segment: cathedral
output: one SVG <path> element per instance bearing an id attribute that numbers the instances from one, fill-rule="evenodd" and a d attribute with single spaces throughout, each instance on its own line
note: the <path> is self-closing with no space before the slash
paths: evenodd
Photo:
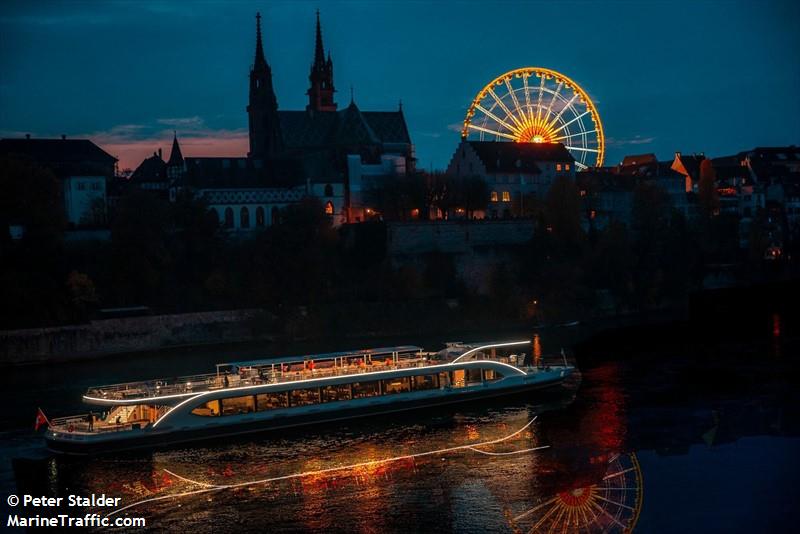
<path id="1" fill-rule="evenodd" d="M 249 150 L 246 157 L 183 157 L 176 137 L 169 162 L 164 163 L 159 152 L 146 160 L 133 175 L 138 187 L 158 190 L 160 182 L 173 200 L 181 190 L 190 190 L 197 196 L 205 200 L 224 228 L 230 231 L 248 231 L 272 224 L 280 218 L 280 209 L 310 196 L 318 198 L 335 225 L 367 220 L 373 212 L 367 207 L 369 190 L 380 186 L 382 181 L 403 176 L 414 171 L 414 150 L 401 106 L 395 111 L 361 111 L 352 97 L 348 106 L 340 110 L 335 98 L 333 63 L 330 52 L 325 53 L 320 18 L 317 11 L 313 61 L 309 72 L 308 104 L 304 110 L 280 110 L 273 86 L 272 71 L 264 51 L 260 13 L 256 15 L 255 54 L 249 77 L 249 98 L 247 108 L 249 132 Z"/>
<path id="2" fill-rule="evenodd" d="M 308 102 L 305 110 L 290 111 L 280 110 L 273 87 L 271 70 L 263 49 L 260 14 L 256 14 L 256 41 L 254 62 L 250 74 L 248 115 L 250 148 L 248 157 L 253 160 L 263 160 L 266 164 L 287 159 L 299 162 L 305 177 L 311 183 L 343 183 L 345 199 L 345 220 L 353 223 L 366 218 L 364 192 L 379 185 L 380 177 L 404 175 L 413 171 L 415 161 L 412 143 L 401 107 L 395 111 L 361 111 L 352 98 L 348 106 L 340 110 L 335 100 L 334 71 L 330 52 L 326 55 L 323 42 L 320 18 L 317 10 L 314 56 L 309 75 Z"/>

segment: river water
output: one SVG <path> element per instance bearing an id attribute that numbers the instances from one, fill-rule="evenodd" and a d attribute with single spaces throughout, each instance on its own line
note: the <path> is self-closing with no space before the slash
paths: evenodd
<path id="1" fill-rule="evenodd" d="M 726 533 L 793 532 L 791 512 L 800 475 L 800 428 L 798 424 L 797 329 L 779 315 L 769 315 L 735 340 L 719 335 L 699 337 L 681 325 L 569 344 L 586 336 L 579 328 L 544 331 L 536 335 L 545 352 L 571 349 L 581 373 L 557 392 L 520 395 L 490 402 L 366 420 L 179 449 L 78 460 L 51 458 L 31 429 L 37 405 L 52 417 L 81 411 L 80 394 L 92 384 L 203 372 L 217 362 L 274 354 L 280 355 L 354 348 L 340 344 L 169 351 L 88 362 L 5 370 L 0 379 L 3 395 L 0 476 L 3 494 L 85 495 L 96 493 L 122 497 L 123 515 L 144 517 L 153 532 L 565 532 Z M 443 339 L 407 339 L 382 342 L 439 348 Z M 108 514 L 111 509 L 87 508 L 81 511 Z M 532 333 L 504 333 L 509 339 Z"/>

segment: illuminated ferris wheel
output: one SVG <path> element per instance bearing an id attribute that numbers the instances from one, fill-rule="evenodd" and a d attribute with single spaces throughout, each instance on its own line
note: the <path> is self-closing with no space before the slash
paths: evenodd
<path id="1" fill-rule="evenodd" d="M 480 140 L 549 143 L 563 143 L 575 159 L 577 167 L 582 170 L 602 165 L 605 149 L 605 143 L 602 125 L 597 109 L 585 91 L 576 83 L 564 75 L 549 69 L 534 67 L 527 67 L 506 72 L 493 80 L 478 93 L 467 112 L 462 131 L 462 138 Z"/>
<path id="2" fill-rule="evenodd" d="M 509 517 L 510 525 L 515 532 L 537 533 L 542 532 L 557 532 L 563 534 L 630 534 L 637 524 L 643 501 L 643 485 L 641 469 L 635 453 L 614 454 L 608 458 L 605 474 L 600 481 L 592 485 L 561 492 L 549 498 L 542 499 L 532 507 L 513 518 Z"/>

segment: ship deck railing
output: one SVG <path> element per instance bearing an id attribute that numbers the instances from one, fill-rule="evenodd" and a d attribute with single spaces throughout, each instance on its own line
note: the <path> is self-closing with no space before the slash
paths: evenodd
<path id="1" fill-rule="evenodd" d="M 146 399 L 151 403 L 157 403 L 157 399 L 173 396 L 185 397 L 186 395 L 246 386 L 292 383 L 298 381 L 318 378 L 367 374 L 379 371 L 397 370 L 443 364 L 451 360 L 432 359 L 428 355 L 419 357 L 398 359 L 389 363 L 385 361 L 373 361 L 367 364 L 331 365 L 324 367 L 329 362 L 322 362 L 311 369 L 307 368 L 294 370 L 284 365 L 262 366 L 258 368 L 243 368 L 244 374 L 231 374 L 213 373 L 180 377 L 172 379 L 135 382 L 89 388 L 85 396 L 96 399 L 130 401 Z M 469 359 L 498 361 L 522 368 L 522 362 L 513 356 L 492 358 L 480 353 Z M 538 364 L 544 364 L 543 358 Z"/>
<path id="2" fill-rule="evenodd" d="M 112 433 L 132 430 L 146 427 L 150 423 L 144 420 L 140 421 L 130 421 L 123 423 L 109 423 L 97 417 L 91 427 L 88 421 L 89 414 L 84 414 L 58 418 L 54 418 L 49 421 L 48 427 L 51 431 L 61 433 L 66 433 L 78 436 L 83 435 L 92 435 Z"/>
<path id="3" fill-rule="evenodd" d="M 213 373 L 184 377 L 168 380 L 156 380 L 109 385 L 89 388 L 86 397 L 108 400 L 124 400 L 153 399 L 175 395 L 180 395 L 247 386 L 288 383 L 317 378 L 363 374 L 380 371 L 404 369 L 444 363 L 440 361 L 433 361 L 423 357 L 398 360 L 388 364 L 383 361 L 374 361 L 369 364 L 320 367 L 293 370 L 283 369 L 277 364 L 274 369 L 262 367 L 251 374 L 238 375 L 234 374 Z"/>

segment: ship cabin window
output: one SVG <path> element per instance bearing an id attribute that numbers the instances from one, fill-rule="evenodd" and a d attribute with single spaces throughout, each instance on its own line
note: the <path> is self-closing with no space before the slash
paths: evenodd
<path id="1" fill-rule="evenodd" d="M 192 410 L 192 414 L 202 416 L 218 416 L 220 413 L 220 404 L 219 400 L 213 400 L 202 404 Z"/>
<path id="2" fill-rule="evenodd" d="M 340 385 L 331 385 L 321 388 L 322 402 L 330 402 L 350 400 L 352 396 L 352 393 L 350 384 L 342 384 Z"/>
<path id="3" fill-rule="evenodd" d="M 290 398 L 291 406 L 305 406 L 320 403 L 320 388 L 309 388 L 307 389 L 302 389 L 292 390 L 290 393 Z"/>
<path id="4" fill-rule="evenodd" d="M 437 375 L 422 375 L 418 376 L 413 376 L 413 389 L 416 391 L 420 391 L 436 389 L 438 388 L 438 384 Z"/>
<path id="5" fill-rule="evenodd" d="M 286 390 L 281 392 L 273 392 L 256 395 L 256 403 L 257 411 L 263 411 L 275 409 L 285 408 L 289 407 L 288 393 Z"/>
<path id="6" fill-rule="evenodd" d="M 222 415 L 235 415 L 255 412 L 255 400 L 253 395 L 239 397 L 227 398 L 222 399 Z"/>
<path id="7" fill-rule="evenodd" d="M 353 399 L 362 398 L 376 396 L 380 395 L 380 382 L 376 381 L 371 382 L 361 382 L 352 384 L 353 388 Z"/>
<path id="8" fill-rule="evenodd" d="M 503 375 L 493 369 L 489 368 L 483 370 L 483 376 L 484 380 L 488 382 L 497 380 L 503 377 Z"/>
<path id="9" fill-rule="evenodd" d="M 440 387 L 446 387 L 450 386 L 451 382 L 450 373 L 445 371 L 446 372 L 440 372 L 438 376 L 438 380 Z"/>
<path id="10" fill-rule="evenodd" d="M 482 369 L 476 368 L 470 368 L 466 370 L 466 381 L 467 385 L 476 385 L 482 383 Z"/>
<path id="11" fill-rule="evenodd" d="M 464 369 L 458 369 L 450 372 L 451 376 L 451 383 L 452 387 L 458 388 L 465 387 L 466 383 L 466 373 Z"/>
<path id="12" fill-rule="evenodd" d="M 381 381 L 383 382 L 383 395 L 410 392 L 410 381 L 409 377 L 401 377 Z"/>

